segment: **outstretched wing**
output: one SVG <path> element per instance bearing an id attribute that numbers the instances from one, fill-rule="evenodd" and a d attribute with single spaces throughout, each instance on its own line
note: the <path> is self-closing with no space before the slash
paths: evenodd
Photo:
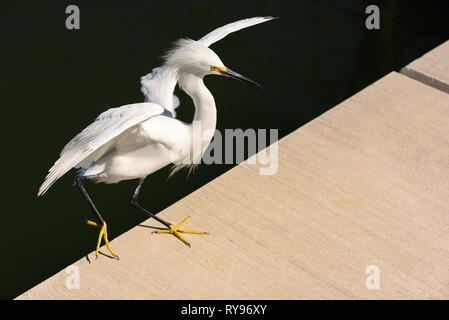
<path id="1" fill-rule="evenodd" d="M 174 119 L 176 116 L 175 110 L 179 105 L 179 99 L 173 93 L 178 80 L 177 74 L 175 70 L 165 65 L 153 69 L 151 73 L 141 77 L 141 91 L 145 97 L 145 102 L 152 102 L 161 106 L 170 112 Z"/>
<path id="2" fill-rule="evenodd" d="M 98 116 L 96 120 L 77 135 L 64 147 L 60 154 L 60 157 L 49 171 L 44 182 L 39 189 L 38 196 L 42 195 L 49 189 L 52 184 L 67 172 L 74 167 L 78 167 L 83 162 L 89 162 L 97 160 L 100 157 L 108 150 L 108 144 L 116 137 L 128 129 L 152 117 L 163 113 L 164 109 L 159 105 L 152 103 L 137 103 L 107 110 Z"/>
<path id="3" fill-rule="evenodd" d="M 274 19 L 274 17 L 268 16 L 266 17 L 259 17 L 249 18 L 237 21 L 218 28 L 211 32 L 206 35 L 197 41 L 208 47 L 212 44 L 224 38 L 229 34 L 248 27 Z"/>

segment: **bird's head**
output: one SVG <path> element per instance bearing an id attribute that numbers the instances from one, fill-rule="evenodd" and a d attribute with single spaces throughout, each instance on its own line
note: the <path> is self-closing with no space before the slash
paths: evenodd
<path id="1" fill-rule="evenodd" d="M 199 41 L 188 39 L 180 39 L 175 44 L 174 48 L 165 55 L 166 64 L 176 70 L 178 71 L 179 77 L 183 77 L 187 75 L 193 75 L 202 78 L 207 75 L 219 75 L 229 77 L 253 84 L 261 88 L 263 88 L 255 82 L 242 75 L 237 73 L 226 67 L 216 53 L 208 47 L 203 44 Z"/>

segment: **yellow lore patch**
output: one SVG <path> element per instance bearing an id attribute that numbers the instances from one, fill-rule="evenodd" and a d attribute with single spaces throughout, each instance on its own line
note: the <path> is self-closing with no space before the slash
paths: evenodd
<path id="1" fill-rule="evenodd" d="M 211 70 L 216 72 L 221 71 L 226 71 L 227 69 L 228 68 L 224 67 L 211 66 Z"/>

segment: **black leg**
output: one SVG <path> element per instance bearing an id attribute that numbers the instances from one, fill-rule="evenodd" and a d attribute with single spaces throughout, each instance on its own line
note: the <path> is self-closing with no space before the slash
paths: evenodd
<path id="1" fill-rule="evenodd" d="M 131 199 L 130 204 L 135 208 L 136 208 L 150 217 L 153 218 L 164 225 L 168 228 L 170 229 L 171 225 L 171 224 L 157 216 L 151 213 L 139 205 L 137 201 L 138 196 L 140 192 L 142 186 L 144 182 L 145 178 L 139 178 L 139 183 Z"/>
<path id="2" fill-rule="evenodd" d="M 87 192 L 84 186 L 85 179 L 79 177 L 75 179 L 75 184 L 81 192 L 91 208 L 100 222 L 100 224 L 93 222 L 89 220 L 85 220 L 85 223 L 92 226 L 101 227 L 95 252 L 96 257 L 98 258 L 99 248 L 101 243 L 101 239 L 103 238 L 108 249 L 114 258 L 120 259 L 112 249 L 109 244 L 107 233 L 107 227 L 105 221 L 97 209 L 94 204 Z"/>
<path id="3" fill-rule="evenodd" d="M 81 178 L 76 178 L 75 183 L 75 184 L 81 192 L 88 203 L 92 210 L 95 214 L 101 223 L 102 224 L 104 224 L 104 220 L 103 218 L 95 206 L 93 202 L 87 192 L 84 186 L 84 182 L 85 180 Z"/>

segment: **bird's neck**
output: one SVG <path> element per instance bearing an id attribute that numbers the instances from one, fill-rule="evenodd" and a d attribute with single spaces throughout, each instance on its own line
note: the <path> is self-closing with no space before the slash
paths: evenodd
<path id="1" fill-rule="evenodd" d="M 203 142 L 206 140 L 210 141 L 213 135 L 216 125 L 216 119 L 217 115 L 215 101 L 211 93 L 205 85 L 202 78 L 194 75 L 189 75 L 182 86 L 183 90 L 192 98 L 195 106 L 195 111 L 192 128 L 199 125 L 202 135 Z"/>

